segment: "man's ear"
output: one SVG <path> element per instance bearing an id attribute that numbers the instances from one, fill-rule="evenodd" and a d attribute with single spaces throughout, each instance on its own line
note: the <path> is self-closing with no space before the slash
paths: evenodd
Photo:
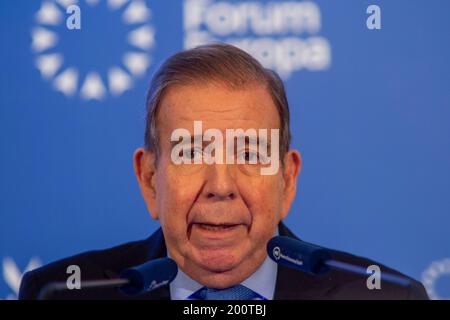
<path id="1" fill-rule="evenodd" d="M 287 215 L 289 211 L 291 205 L 296 193 L 297 177 L 301 170 L 302 162 L 300 153 L 296 150 L 290 150 L 284 155 L 283 178 L 284 183 L 283 198 L 283 210 L 281 216 L 282 221 Z"/>
<path id="2" fill-rule="evenodd" d="M 158 219 L 158 214 L 156 210 L 156 165 L 155 161 L 156 161 L 155 153 L 144 149 L 145 148 L 138 148 L 135 152 L 133 157 L 134 169 L 141 191 L 141 193 L 147 206 L 147 208 L 151 215 L 154 220 Z"/>

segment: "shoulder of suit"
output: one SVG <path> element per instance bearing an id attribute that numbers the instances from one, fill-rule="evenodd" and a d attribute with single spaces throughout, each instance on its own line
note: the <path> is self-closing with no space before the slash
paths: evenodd
<path id="1" fill-rule="evenodd" d="M 409 277 L 405 275 L 394 269 L 388 267 L 374 260 L 369 259 L 364 257 L 352 254 L 347 252 L 334 249 L 311 243 L 316 246 L 323 248 L 331 252 L 334 259 L 347 263 L 352 264 L 359 266 L 368 267 L 372 265 L 379 266 L 381 270 L 387 272 L 409 278 Z M 300 239 L 290 230 L 283 224 L 281 226 L 282 230 L 282 234 L 296 239 L 301 241 L 305 241 Z"/>
<path id="2" fill-rule="evenodd" d="M 367 295 L 366 279 L 372 274 L 368 271 L 366 277 L 348 272 L 336 270 L 332 271 L 329 276 L 321 277 L 323 278 L 312 276 L 306 277 L 302 277 L 303 280 L 310 278 L 315 282 L 322 283 L 327 286 L 335 286 L 335 289 L 344 292 L 349 292 L 339 296 L 342 298 L 353 298 L 357 296 L 353 293 L 364 293 L 361 298 L 384 298 L 419 299 L 429 299 L 422 284 L 418 281 L 400 272 L 381 263 L 371 259 L 346 252 L 329 248 L 314 244 L 331 252 L 333 259 L 342 262 L 367 269 L 370 266 L 376 266 L 380 268 L 381 274 L 386 273 L 407 278 L 410 282 L 410 286 L 406 287 L 390 283 L 384 283 L 384 289 L 380 292 L 372 291 L 370 295 Z M 300 240 L 292 231 L 282 224 L 280 227 L 280 235 L 285 235 Z"/>
<path id="3" fill-rule="evenodd" d="M 78 266 L 83 280 L 109 278 L 104 272 L 111 272 L 113 276 L 118 274 L 122 270 L 128 267 L 141 264 L 150 259 L 152 254 L 151 250 L 156 250 L 151 246 L 156 246 L 160 244 L 158 230 L 151 236 L 144 240 L 130 242 L 102 250 L 94 250 L 81 253 L 62 259 L 53 262 L 28 272 L 24 275 L 21 286 L 21 293 L 23 297 L 35 298 L 35 296 L 42 287 L 51 282 L 66 281 L 69 275 L 67 272 L 69 266 Z"/>

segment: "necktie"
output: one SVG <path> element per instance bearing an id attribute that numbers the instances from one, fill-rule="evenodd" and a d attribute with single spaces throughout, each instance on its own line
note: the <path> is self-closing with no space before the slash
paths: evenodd
<path id="1" fill-rule="evenodd" d="M 205 300 L 243 300 L 264 299 L 264 298 L 250 289 L 242 285 L 238 285 L 225 289 L 216 289 L 204 287 L 192 294 L 188 299 Z"/>

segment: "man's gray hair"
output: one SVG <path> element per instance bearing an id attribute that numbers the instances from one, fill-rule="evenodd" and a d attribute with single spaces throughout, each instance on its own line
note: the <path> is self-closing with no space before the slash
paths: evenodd
<path id="1" fill-rule="evenodd" d="M 291 140 L 289 107 L 283 83 L 279 76 L 273 71 L 265 68 L 254 58 L 243 50 L 228 44 L 214 43 L 179 52 L 168 58 L 155 73 L 151 81 L 147 96 L 147 109 L 145 139 L 145 146 L 147 150 L 155 152 L 157 159 L 159 154 L 159 145 L 157 127 L 157 118 L 159 106 L 167 88 L 172 85 L 182 85 L 201 84 L 209 81 L 221 83 L 232 89 L 241 89 L 247 85 L 261 84 L 266 87 L 271 96 L 280 116 L 280 154 L 281 160 L 289 149 Z"/>

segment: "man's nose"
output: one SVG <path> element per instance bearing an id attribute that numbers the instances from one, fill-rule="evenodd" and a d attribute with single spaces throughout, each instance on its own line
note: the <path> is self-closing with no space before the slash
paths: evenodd
<path id="1" fill-rule="evenodd" d="M 215 164 L 213 165 L 208 165 L 206 177 L 206 181 L 203 192 L 203 197 L 209 200 L 233 200 L 238 196 L 238 192 L 233 173 L 233 165 L 221 164 Z"/>

